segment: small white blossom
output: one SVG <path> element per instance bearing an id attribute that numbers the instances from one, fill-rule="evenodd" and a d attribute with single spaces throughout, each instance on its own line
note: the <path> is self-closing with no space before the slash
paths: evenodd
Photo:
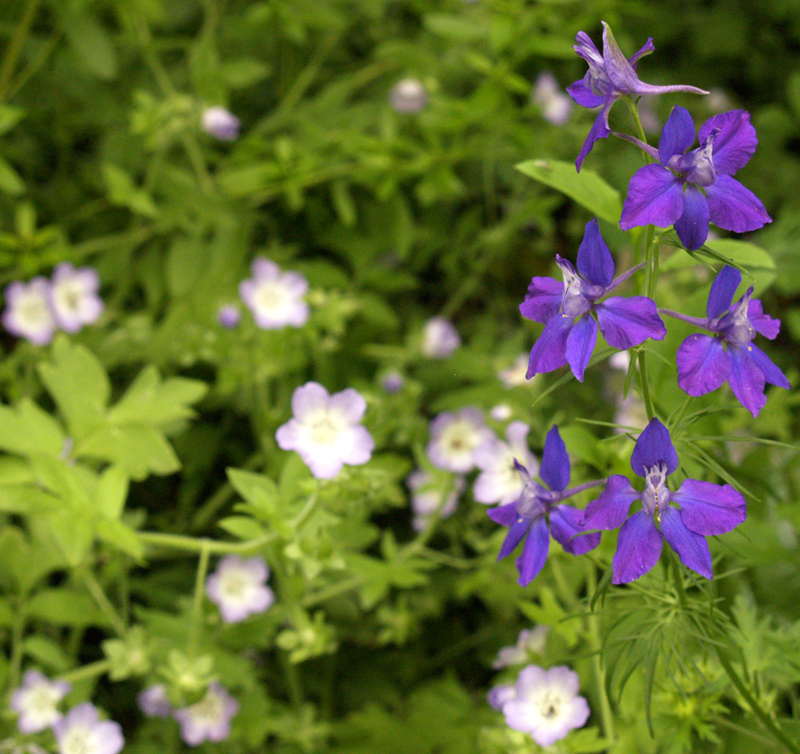
<path id="1" fill-rule="evenodd" d="M 18 726 L 21 733 L 35 733 L 50 727 L 63 716 L 58 709 L 58 704 L 66 695 L 70 691 L 71 685 L 63 681 L 52 681 L 37 670 L 27 670 L 23 676 L 22 685 L 11 694 L 10 707 L 19 714 Z"/>
<path id="2" fill-rule="evenodd" d="M 214 573 L 206 579 L 206 592 L 210 600 L 218 606 L 223 619 L 227 623 L 234 623 L 242 621 L 251 615 L 265 612 L 275 601 L 275 594 L 265 583 L 269 575 L 269 568 L 261 557 L 255 556 L 247 560 L 233 554 L 226 556 L 220 560 Z"/>
<path id="3" fill-rule="evenodd" d="M 251 264 L 252 277 L 241 282 L 239 288 L 241 298 L 251 311 L 257 326 L 263 329 L 279 329 L 287 326 L 300 327 L 308 320 L 310 313 L 308 304 L 303 300 L 308 288 L 308 283 L 303 276 L 295 272 L 282 272 L 277 264 L 260 256 Z"/>
<path id="4" fill-rule="evenodd" d="M 32 279 L 28 284 L 13 282 L 6 287 L 4 294 L 6 307 L 2 315 L 3 326 L 12 334 L 24 338 L 37 345 L 46 345 L 52 338 L 57 326 L 50 300 L 50 282 L 40 276 Z"/>
<path id="5" fill-rule="evenodd" d="M 498 377 L 504 384 L 507 388 L 511 388 L 527 384 L 526 376 L 529 359 L 529 355 L 525 353 L 520 353 L 511 366 L 498 372 Z"/>
<path id="6" fill-rule="evenodd" d="M 490 415 L 495 421 L 504 422 L 508 420 L 513 414 L 513 409 L 507 404 L 499 404 L 490 409 Z"/>
<path id="7" fill-rule="evenodd" d="M 230 736 L 231 720 L 239 710 L 239 704 L 220 684 L 213 682 L 209 686 L 205 696 L 198 702 L 190 706 L 173 712 L 175 719 L 179 722 L 183 741 L 190 746 L 196 746 L 206 741 L 220 742 L 226 739 Z"/>
<path id="8" fill-rule="evenodd" d="M 463 478 L 458 476 L 452 478 L 443 490 L 443 480 L 438 480 L 425 470 L 418 469 L 407 476 L 406 483 L 412 492 L 411 505 L 414 516 L 411 524 L 415 530 L 420 531 L 426 527 L 432 515 L 437 514 L 442 519 L 450 517 L 456 510 L 459 497 L 465 487 L 465 482 Z"/>
<path id="9" fill-rule="evenodd" d="M 474 463 L 481 471 L 475 481 L 473 493 L 476 501 L 486 504 L 497 503 L 501 505 L 514 502 L 519 498 L 524 486 L 524 481 L 515 467 L 515 461 L 526 467 L 531 475 L 535 475 L 539 464 L 527 447 L 527 437 L 531 427 L 517 420 L 508 425 L 506 432 L 507 443 L 495 437 L 489 437 L 476 448 L 474 455 Z"/>
<path id="10" fill-rule="evenodd" d="M 433 317 L 426 322 L 423 328 L 422 352 L 426 357 L 441 359 L 449 357 L 461 344 L 460 336 L 451 322 L 443 317 Z"/>
<path id="11" fill-rule="evenodd" d="M 579 695 L 579 676 L 566 666 L 558 666 L 545 670 L 540 667 L 531 665 L 524 668 L 520 673 L 516 683 L 514 696 L 504 701 L 501 706 L 507 724 L 510 728 L 530 734 L 538 745 L 546 747 L 565 737 L 572 730 L 583 726 L 591 713 L 586 699 Z"/>
<path id="12" fill-rule="evenodd" d="M 295 389 L 292 399 L 293 418 L 277 430 L 276 439 L 280 449 L 296 451 L 316 478 L 327 479 L 336 476 L 344 465 L 361 465 L 370 460 L 374 445 L 374 441 L 368 430 L 359 424 L 366 410 L 366 401 L 356 390 L 349 388 L 332 395 L 321 385 L 314 381 Z"/>
<path id="13" fill-rule="evenodd" d="M 121 726 L 114 721 L 100 721 L 98 711 L 91 703 L 84 703 L 75 707 L 63 718 L 53 725 L 59 754 L 117 754 L 122 750 L 124 743 Z"/>
<path id="14" fill-rule="evenodd" d="M 401 80 L 395 84 L 390 93 L 389 98 L 391 105 L 396 112 L 401 113 L 415 113 L 419 112 L 425 108 L 428 99 L 427 92 L 424 86 L 419 80 L 411 78 L 407 78 Z"/>
<path id="15" fill-rule="evenodd" d="M 240 122 L 238 118 L 225 108 L 220 106 L 214 106 L 205 109 L 202 114 L 201 119 L 201 126 L 204 131 L 215 138 L 224 141 L 233 141 L 239 136 Z"/>
<path id="16" fill-rule="evenodd" d="M 486 426 L 481 412 L 477 408 L 467 407 L 455 413 L 443 412 L 432 421 L 430 427 L 430 439 L 426 449 L 427 454 L 433 466 L 461 474 L 469 473 L 475 466 L 474 456 L 476 449 L 485 441 L 493 436 L 491 430 Z"/>
<path id="17" fill-rule="evenodd" d="M 77 269 L 65 261 L 54 269 L 49 293 L 52 310 L 58 326 L 65 331 L 72 333 L 79 331 L 83 326 L 94 323 L 100 316 L 104 308 L 103 302 L 98 295 L 100 281 L 97 272 L 89 267 Z"/>
<path id="18" fill-rule="evenodd" d="M 523 664 L 529 661 L 531 653 L 542 654 L 544 650 L 550 627 L 540 625 L 530 629 L 525 629 L 520 632 L 516 644 L 512 646 L 503 647 L 499 650 L 497 658 L 492 662 L 492 667 L 496 669 Z"/>
<path id="19" fill-rule="evenodd" d="M 561 88 L 552 73 L 544 70 L 537 78 L 531 96 L 532 101 L 540 107 L 543 118 L 554 125 L 563 126 L 568 120 L 574 103 Z"/>

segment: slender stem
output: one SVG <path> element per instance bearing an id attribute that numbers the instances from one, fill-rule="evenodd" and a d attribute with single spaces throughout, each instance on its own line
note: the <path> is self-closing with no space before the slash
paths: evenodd
<path id="1" fill-rule="evenodd" d="M 728 659 L 724 654 L 721 648 L 717 647 L 717 654 L 721 664 L 731 681 L 747 702 L 753 712 L 776 740 L 780 742 L 791 754 L 800 754 L 800 747 L 787 736 L 784 732 L 771 718 L 755 698 L 737 673 Z"/>
<path id="2" fill-rule="evenodd" d="M 84 584 L 101 611 L 113 626 L 115 631 L 119 636 L 124 638 L 127 632 L 126 625 L 105 593 L 102 587 L 90 570 L 84 570 L 81 575 Z"/>
<path id="3" fill-rule="evenodd" d="M 22 15 L 7 49 L 0 67 L 0 102 L 4 102 L 7 96 L 18 59 L 30 31 L 40 0 L 28 0 Z"/>
<path id="4" fill-rule="evenodd" d="M 18 685 L 21 673 L 23 654 L 23 649 L 22 645 L 25 630 L 26 620 L 24 605 L 21 604 L 12 628 L 12 640 L 7 683 L 9 688 L 14 688 Z"/>
<path id="5" fill-rule="evenodd" d="M 606 677 L 604 668 L 602 663 L 601 652 L 602 643 L 600 635 L 599 619 L 593 611 L 588 617 L 589 643 L 593 651 L 593 667 L 596 681 L 597 693 L 600 699 L 601 709 L 601 724 L 605 737 L 610 740 L 614 739 L 614 730 L 613 715 L 606 691 Z M 597 588 L 597 582 L 594 564 L 587 560 L 585 566 L 587 577 L 587 590 L 590 595 L 594 593 Z"/>
<path id="6" fill-rule="evenodd" d="M 194 657 L 197 652 L 199 644 L 202 618 L 202 607 L 205 583 L 209 563 L 210 551 L 209 545 L 214 544 L 209 540 L 205 540 L 201 549 L 196 577 L 188 645 L 189 656 Z"/>
<path id="7" fill-rule="evenodd" d="M 57 679 L 73 683 L 83 680 L 100 676 L 109 670 L 112 663 L 108 660 L 101 660 L 65 673 L 58 677 Z"/>
<path id="8" fill-rule="evenodd" d="M 207 549 L 210 554 L 244 553 L 257 550 L 265 544 L 277 538 L 277 533 L 271 532 L 257 539 L 236 543 L 194 538 L 189 536 L 155 532 L 139 532 L 138 536 L 144 543 L 157 547 L 164 547 L 193 552 L 201 552 Z"/>
<path id="9" fill-rule="evenodd" d="M 649 384 L 648 369 L 644 351 L 640 351 L 637 360 L 639 368 L 640 385 L 644 404 L 648 418 L 648 420 L 652 420 L 655 416 L 653 404 L 649 388 Z"/>

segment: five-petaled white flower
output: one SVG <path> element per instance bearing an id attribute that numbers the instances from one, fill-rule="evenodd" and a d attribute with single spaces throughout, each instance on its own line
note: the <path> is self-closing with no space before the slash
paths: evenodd
<path id="1" fill-rule="evenodd" d="M 220 560 L 214 573 L 206 579 L 206 592 L 210 600 L 218 606 L 223 619 L 227 623 L 234 623 L 242 621 L 250 615 L 265 612 L 275 601 L 275 594 L 265 583 L 269 575 L 269 569 L 263 559 L 257 556 L 244 560 L 236 555 L 228 555 Z"/>
<path id="2" fill-rule="evenodd" d="M 54 268 L 49 294 L 52 309 L 57 325 L 62 329 L 71 333 L 77 332 L 85 325 L 95 322 L 100 316 L 104 308 L 103 302 L 98 295 L 100 280 L 95 269 L 88 267 L 76 269 L 67 261 Z"/>
<path id="3" fill-rule="evenodd" d="M 450 356 L 461 345 L 461 339 L 453 324 L 447 319 L 440 317 L 434 317 L 427 320 L 423 328 L 423 338 L 421 348 L 423 355 L 432 358 L 442 359 Z"/>
<path id="4" fill-rule="evenodd" d="M 276 431 L 276 440 L 281 449 L 296 451 L 315 477 L 322 479 L 332 478 L 338 474 L 344 464 L 359 465 L 366 463 L 371 458 L 374 442 L 368 430 L 359 424 L 366 409 L 366 401 L 356 390 L 349 388 L 332 395 L 321 385 L 315 382 L 310 382 L 295 389 L 292 398 L 293 418 Z"/>
<path id="5" fill-rule="evenodd" d="M 27 670 L 23 676 L 22 685 L 11 694 L 10 707 L 19 714 L 18 727 L 22 733 L 35 733 L 50 727 L 62 717 L 57 705 L 66 695 L 70 691 L 71 685 L 64 681 L 52 681 L 37 670 Z"/>
<path id="6" fill-rule="evenodd" d="M 472 407 L 466 407 L 454 413 L 444 411 L 432 421 L 430 427 L 430 440 L 426 448 L 428 457 L 434 466 L 457 473 L 464 474 L 472 470 L 475 464 L 474 459 L 475 452 L 481 443 L 493 437 L 491 430 L 486 426 L 481 411 Z"/>
<path id="7" fill-rule="evenodd" d="M 508 425 L 506 432 L 507 443 L 495 437 L 488 438 L 476 448 L 474 456 L 475 465 L 482 471 L 475 480 L 473 493 L 476 501 L 486 504 L 497 503 L 501 505 L 514 502 L 519 498 L 524 486 L 524 481 L 515 466 L 515 460 L 527 468 L 531 475 L 535 475 L 539 464 L 527 448 L 527 437 L 531 427 L 520 421 L 515 421 Z"/>
<path id="8" fill-rule="evenodd" d="M 279 329 L 287 326 L 300 327 L 307 321 L 310 315 L 309 305 L 303 300 L 308 288 L 307 280 L 300 274 L 295 272 L 282 272 L 277 264 L 263 257 L 254 259 L 251 267 L 252 277 L 241 282 L 239 288 L 240 296 L 252 313 L 257 326 L 263 329 Z"/>
<path id="9" fill-rule="evenodd" d="M 121 726 L 113 721 L 100 721 L 98 711 L 92 704 L 87 702 L 74 707 L 68 714 L 53 725 L 59 754 L 117 754 L 122 750 L 124 743 Z"/>
<path id="10" fill-rule="evenodd" d="M 239 703 L 219 684 L 213 681 L 209 686 L 205 695 L 201 700 L 192 705 L 174 712 L 175 719 L 179 722 L 183 741 L 190 746 L 196 746 L 206 741 L 218 742 L 227 739 L 230 734 L 231 720 L 239 710 Z"/>
<path id="11" fill-rule="evenodd" d="M 39 276 L 34 278 L 27 284 L 20 282 L 13 282 L 6 287 L 4 294 L 6 307 L 2 315 L 2 324 L 12 334 L 24 338 L 37 345 L 46 345 L 52 338 L 57 325 L 50 303 L 50 282 L 43 277 Z"/>

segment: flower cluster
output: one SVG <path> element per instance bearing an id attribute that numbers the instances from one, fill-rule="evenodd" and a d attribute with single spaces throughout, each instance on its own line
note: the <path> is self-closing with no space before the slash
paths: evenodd
<path id="1" fill-rule="evenodd" d="M 41 276 L 34 277 L 29 283 L 15 282 L 8 285 L 4 292 L 6 307 L 2 315 L 2 324 L 8 331 L 37 345 L 47 345 L 58 329 L 71 333 L 77 332 L 86 325 L 94 323 L 103 311 L 104 305 L 98 294 L 100 282 L 97 272 L 91 268 L 75 268 L 67 261 L 55 267 L 50 281 Z"/>

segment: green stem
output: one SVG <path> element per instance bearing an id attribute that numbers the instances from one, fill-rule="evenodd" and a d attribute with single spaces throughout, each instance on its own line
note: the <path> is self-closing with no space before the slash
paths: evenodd
<path id="1" fill-rule="evenodd" d="M 237 543 L 194 538 L 189 536 L 155 532 L 139 532 L 138 535 L 141 541 L 155 547 L 163 547 L 182 550 L 190 552 L 202 552 L 207 549 L 210 554 L 226 554 L 235 553 L 242 554 L 257 550 L 265 544 L 277 538 L 277 534 L 272 532 L 256 539 Z"/>
<path id="2" fill-rule="evenodd" d="M 22 15 L 6 51 L 0 69 L 0 103 L 6 100 L 19 56 L 28 37 L 40 0 L 28 0 Z"/>
<path id="3" fill-rule="evenodd" d="M 205 589 L 205 582 L 208 569 L 210 554 L 210 550 L 209 545 L 214 543 L 208 540 L 204 540 L 204 546 L 201 548 L 196 577 L 188 644 L 188 650 L 190 658 L 196 656 L 199 645 L 201 629 L 203 596 Z"/>
<path id="4" fill-rule="evenodd" d="M 589 632 L 588 637 L 590 646 L 593 651 L 593 667 L 596 681 L 597 693 L 600 699 L 601 711 L 601 724 L 604 735 L 608 740 L 613 740 L 615 735 L 614 730 L 613 715 L 606 691 L 606 677 L 602 662 L 601 654 L 602 640 L 601 642 L 599 622 L 596 614 L 592 612 L 588 618 L 588 624 Z M 597 582 L 594 564 L 589 561 L 584 561 L 587 575 L 587 591 L 591 596 L 597 588 Z"/>
<path id="5" fill-rule="evenodd" d="M 127 632 L 127 627 L 92 572 L 88 570 L 84 570 L 81 575 L 84 584 L 101 611 L 113 626 L 115 631 L 120 637 L 124 638 Z"/>
<path id="6" fill-rule="evenodd" d="M 22 645 L 24 636 L 26 621 L 24 606 L 20 604 L 19 611 L 13 624 L 12 635 L 12 640 L 7 683 L 8 687 L 12 689 L 17 687 L 21 675 L 21 671 L 23 655 L 23 649 Z"/>
<path id="7" fill-rule="evenodd" d="M 66 681 L 71 683 L 75 683 L 86 679 L 98 677 L 106 672 L 110 669 L 111 665 L 110 660 L 101 660 L 65 673 L 58 677 L 58 680 Z"/>
<path id="8" fill-rule="evenodd" d="M 649 385 L 648 369 L 644 351 L 640 351 L 638 357 L 639 373 L 641 392 L 647 415 L 649 420 L 653 419 L 655 415 L 652 399 L 650 394 Z"/>
<path id="9" fill-rule="evenodd" d="M 782 744 L 791 754 L 800 754 L 800 747 L 788 737 L 780 727 L 772 720 L 767 712 L 763 709 L 736 672 L 729 660 L 723 653 L 721 648 L 717 647 L 717 655 L 724 670 L 733 684 L 749 704 L 752 711 L 774 738 Z"/>

